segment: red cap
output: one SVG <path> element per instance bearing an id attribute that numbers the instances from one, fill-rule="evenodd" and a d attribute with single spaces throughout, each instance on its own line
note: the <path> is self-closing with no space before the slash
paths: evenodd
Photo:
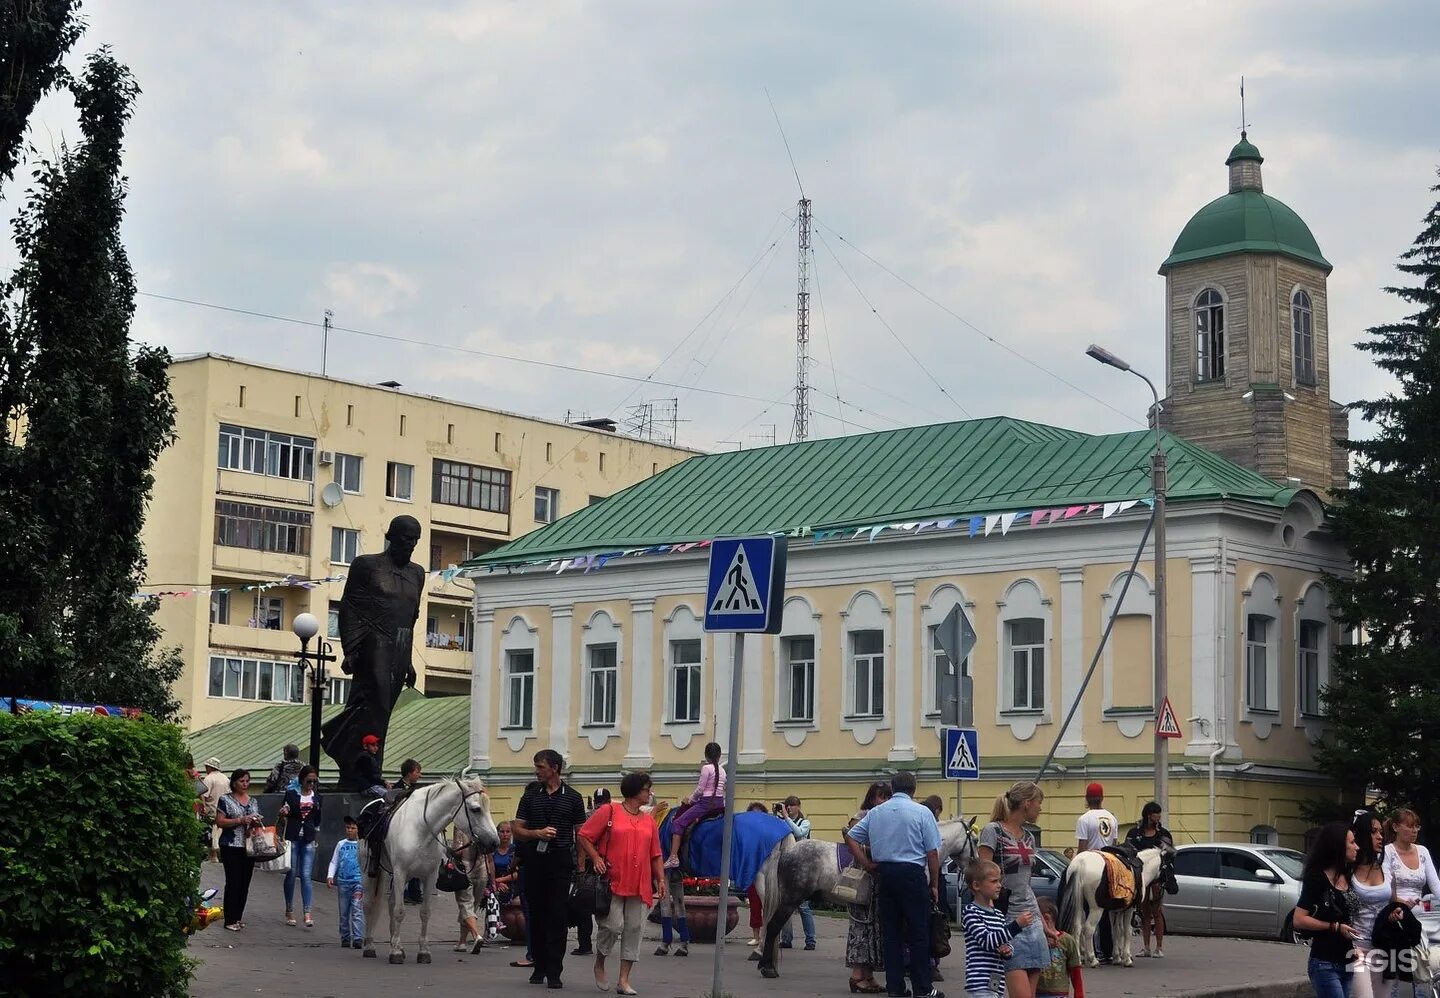
<path id="1" fill-rule="evenodd" d="M 367 747 L 371 745 L 377 745 L 380 743 L 380 739 L 373 734 L 367 734 L 362 740 L 362 747 Z M 1095 787 L 1099 785 L 1091 785 Z"/>
<path id="2" fill-rule="evenodd" d="M 1099 782 L 1092 782 L 1086 787 L 1086 798 L 1103 798 L 1104 794 L 1104 788 Z"/>

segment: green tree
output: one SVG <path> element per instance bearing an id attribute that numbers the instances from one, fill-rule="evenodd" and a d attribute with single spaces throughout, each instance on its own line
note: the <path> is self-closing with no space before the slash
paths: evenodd
<path id="1" fill-rule="evenodd" d="M 1440 620 L 1440 207 L 1438 203 L 1425 217 L 1423 230 L 1397 266 L 1415 282 L 1385 289 L 1418 311 L 1397 322 L 1375 326 L 1358 345 L 1398 381 L 1396 389 L 1373 401 L 1360 401 L 1353 406 L 1377 427 L 1372 439 L 1346 441 L 1354 457 L 1351 488 L 1336 496 L 1332 514 L 1337 535 L 1345 544 L 1356 569 L 1353 577 L 1331 582 L 1337 615 L 1347 628 L 1360 629 L 1361 641 L 1339 647 L 1325 701 L 1334 731 L 1317 756 L 1321 764 L 1357 797 L 1367 786 L 1376 789 L 1387 804 L 1413 806 L 1427 825 L 1440 818 L 1436 773 L 1440 771 Z"/>
<path id="2" fill-rule="evenodd" d="M 30 115 L 41 98 L 65 77 L 65 72 L 60 60 L 70 49 L 83 31 L 83 24 L 78 15 L 79 4 L 73 0 L 0 0 L 0 181 L 10 181 L 18 163 Z"/>
<path id="3" fill-rule="evenodd" d="M 81 142 L 35 168 L 31 193 L 14 224 L 19 264 L 8 282 L 0 324 L 0 401 L 8 432 L 0 448 L 0 689 L 14 694 L 133 705 L 169 721 L 179 712 L 171 687 L 182 669 L 178 654 L 155 651 L 160 635 L 149 606 L 133 600 L 145 566 L 140 536 L 158 454 L 173 438 L 174 404 L 168 387 L 166 351 L 130 345 L 128 333 L 134 309 L 135 281 L 120 236 L 126 186 L 121 171 L 123 134 L 139 90 L 128 71 L 104 49 L 88 58 L 79 78 L 64 77 L 78 111 Z"/>

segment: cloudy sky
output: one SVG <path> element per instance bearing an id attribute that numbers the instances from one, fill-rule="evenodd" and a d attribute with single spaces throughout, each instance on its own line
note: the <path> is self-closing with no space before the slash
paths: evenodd
<path id="1" fill-rule="evenodd" d="M 143 291 L 311 321 L 333 308 L 336 324 L 431 346 L 336 332 L 330 341 L 329 373 L 552 418 L 617 415 L 640 401 L 679 397 L 680 442 L 708 450 L 790 437 L 793 414 L 796 181 L 765 92 L 771 94 L 816 218 L 812 436 L 1001 413 L 1104 432 L 1136 427 L 1149 401 L 1143 386 L 1082 356 L 1097 340 L 1159 377 L 1163 346 L 1163 281 L 1155 272 L 1190 214 L 1226 189 L 1225 154 L 1239 136 L 1238 80 L 1245 74 L 1251 137 L 1265 154 L 1265 188 L 1305 217 L 1329 260 L 1335 398 L 1349 402 L 1386 385 L 1353 344 L 1364 328 L 1402 313 L 1381 291 L 1431 203 L 1440 143 L 1433 98 L 1440 89 L 1440 5 L 1413 3 L 758 3 L 232 3 L 92 2 L 79 53 L 110 43 L 144 88 L 128 141 L 128 244 Z M 134 335 L 182 354 L 207 350 L 318 371 L 321 339 L 314 328 L 143 297 Z M 63 104 L 47 103 L 36 127 L 41 146 L 75 132 Z M 505 360 L 486 353 L 653 380 L 647 384 Z"/>

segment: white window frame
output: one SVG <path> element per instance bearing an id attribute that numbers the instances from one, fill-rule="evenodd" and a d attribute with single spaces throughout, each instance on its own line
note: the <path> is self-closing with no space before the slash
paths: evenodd
<path id="1" fill-rule="evenodd" d="M 414 466 L 406 463 L 390 461 L 387 465 L 386 472 L 386 497 L 391 500 L 407 502 L 413 502 L 414 490 Z"/>
<path id="2" fill-rule="evenodd" d="M 1151 583 L 1143 573 L 1136 571 L 1117 613 L 1116 628 L 1124 618 L 1145 617 L 1148 622 L 1149 641 L 1143 680 L 1135 674 L 1133 663 L 1114 661 L 1114 645 L 1107 640 L 1103 654 L 1103 712 L 1107 719 L 1119 719 L 1127 717 L 1143 717 L 1149 720 L 1155 716 L 1154 677 L 1155 593 Z M 1122 571 L 1116 575 L 1101 598 L 1097 634 L 1104 632 L 1129 573 Z M 1148 690 L 1145 694 L 1129 691 Z"/>
<path id="3" fill-rule="evenodd" d="M 614 643 L 595 643 L 586 645 L 586 657 L 584 674 L 585 684 L 585 710 L 583 727 L 613 728 L 618 725 L 619 645 Z M 610 661 L 602 661 L 608 654 Z M 597 698 L 597 680 L 600 685 Z"/>
<path id="4" fill-rule="evenodd" d="M 1000 664 L 998 685 L 1001 694 L 997 699 L 996 712 L 997 722 L 1013 726 L 1023 721 L 1050 722 L 1055 683 L 1054 629 L 1051 602 L 1034 579 L 1023 577 L 1011 583 L 1002 599 L 997 602 L 997 660 Z M 1044 690 L 1037 707 L 1016 707 L 1010 621 L 1036 619 L 1042 622 L 1042 642 L 1037 647 L 1043 648 L 1043 668 Z M 1027 703 L 1035 703 L 1034 698 L 1027 698 Z"/>
<path id="5" fill-rule="evenodd" d="M 340 600 L 329 600 L 327 607 L 327 623 L 326 636 L 328 640 L 340 640 L 339 618 L 340 606 Z"/>
<path id="6" fill-rule="evenodd" d="M 258 629 L 279 630 L 285 630 L 286 602 L 283 596 L 276 596 L 256 595 L 253 600 L 252 609 L 251 626 Z M 273 619 L 277 621 L 277 626 L 271 627 L 268 623 Z"/>
<path id="7" fill-rule="evenodd" d="M 957 604 L 976 631 L 978 644 L 978 631 L 973 612 L 974 606 L 954 584 L 946 583 L 935 588 L 921 608 L 921 643 L 923 666 L 923 683 L 922 708 L 927 726 L 937 727 L 941 724 L 945 705 L 938 702 L 940 671 L 943 666 L 948 669 L 948 657 L 935 646 L 935 632 Z M 962 676 L 968 674 L 974 652 L 973 648 L 971 655 L 961 663 Z"/>
<path id="8" fill-rule="evenodd" d="M 230 591 L 226 590 L 212 590 L 210 597 L 209 623 L 213 624 L 228 625 L 230 621 L 231 607 Z"/>
<path id="9" fill-rule="evenodd" d="M 499 637 L 498 646 L 499 668 L 496 692 L 498 708 L 495 713 L 496 738 L 507 743 L 512 752 L 522 751 L 526 741 L 536 739 L 540 729 L 542 708 L 546 705 L 542 697 L 541 679 L 544 662 L 542 658 L 538 632 L 525 616 L 517 613 L 510 617 Z M 531 723 L 528 729 L 509 725 L 508 711 L 510 690 L 508 681 L 510 656 L 519 652 L 529 653 L 534 667 L 533 673 Z"/>
<path id="10" fill-rule="evenodd" d="M 812 634 L 782 636 L 780 644 L 784 654 L 781 664 L 782 674 L 780 681 L 784 694 L 780 708 L 781 720 L 785 723 L 814 724 L 816 720 L 816 637 Z M 800 645 L 808 643 L 808 655 L 796 656 L 795 652 Z M 795 708 L 797 691 L 802 702 L 802 707 L 798 712 Z"/>
<path id="11" fill-rule="evenodd" d="M 777 663 L 774 679 L 772 726 L 782 733 L 791 747 L 800 747 L 809 731 L 819 730 L 824 691 L 816 681 L 816 666 L 822 659 L 824 636 L 821 625 L 821 616 L 803 596 L 791 596 L 785 600 L 782 610 L 781 633 L 775 637 L 772 647 L 773 661 Z M 814 643 L 809 696 L 812 716 L 805 718 L 791 716 L 792 690 L 789 663 L 789 640 L 806 638 Z"/>
<path id="12" fill-rule="evenodd" d="M 537 486 L 534 491 L 534 518 L 536 522 L 548 524 L 554 522 L 558 515 L 558 509 L 559 489 Z"/>
<path id="13" fill-rule="evenodd" d="M 207 678 L 207 696 L 212 699 L 226 699 L 268 703 L 304 703 L 304 692 L 302 688 L 298 698 L 292 694 L 297 688 L 297 664 L 292 662 L 285 662 L 242 656 L 210 655 Z M 271 697 L 261 699 L 259 694 L 262 675 L 268 671 Z M 212 692 L 218 664 L 221 675 L 221 690 L 219 694 Z M 289 691 L 285 696 L 277 698 L 274 694 L 277 687 Z M 277 686 L 276 676 L 284 677 Z"/>
<path id="14" fill-rule="evenodd" d="M 1261 613 L 1252 612 L 1245 614 L 1244 627 L 1245 655 L 1245 697 L 1247 710 L 1270 713 L 1278 712 L 1278 702 L 1272 699 L 1271 693 L 1276 684 L 1274 674 L 1277 663 L 1273 654 L 1279 622 L 1278 618 Z M 1263 633 L 1257 641 L 1254 632 L 1258 627 Z M 1257 675 L 1263 666 L 1263 674 Z"/>
<path id="15" fill-rule="evenodd" d="M 1320 583 L 1311 583 L 1296 604 L 1295 641 L 1296 723 L 1303 726 L 1306 720 L 1314 721 L 1324 718 L 1324 707 L 1319 693 L 1329 684 L 1334 630 L 1330 614 L 1328 594 Z M 1302 642 L 1306 629 L 1319 628 L 1318 640 L 1314 648 L 1307 649 Z M 1313 673 L 1313 682 L 1307 683 L 1308 674 Z M 1309 698 L 1313 691 L 1314 699 Z"/>
<path id="16" fill-rule="evenodd" d="M 1266 572 L 1257 572 L 1247 588 L 1242 590 L 1241 612 L 1236 626 L 1237 674 L 1239 717 L 1243 723 L 1250 723 L 1255 734 L 1261 738 L 1266 738 L 1280 718 L 1282 688 L 1280 678 L 1282 663 L 1280 649 L 1284 647 L 1283 618 L 1279 591 L 1274 579 Z M 1263 644 L 1266 665 L 1265 680 L 1266 706 L 1257 706 L 1252 699 L 1252 672 L 1255 657 L 1249 637 L 1251 616 L 1268 618 L 1269 622 Z"/>
<path id="17" fill-rule="evenodd" d="M 347 703 L 352 689 L 353 680 L 348 677 L 327 676 L 326 703 L 332 705 L 343 705 Z"/>
<path id="18" fill-rule="evenodd" d="M 677 724 L 699 724 L 703 718 L 704 690 L 704 640 L 699 637 L 669 638 L 666 647 L 666 711 L 667 723 Z M 694 661 L 681 662 L 677 653 L 682 646 L 688 650 L 692 645 L 695 653 Z M 682 707 L 679 701 L 681 677 L 685 680 L 687 703 Z M 692 704 L 694 716 L 690 716 Z"/>
<path id="19" fill-rule="evenodd" d="M 331 537 L 330 563 L 337 565 L 351 565 L 360 552 L 360 533 L 359 529 L 331 526 Z M 340 556 L 337 560 L 337 549 Z M 353 539 L 353 545 L 349 543 Z"/>
<path id="20" fill-rule="evenodd" d="M 884 630 L 880 628 L 851 629 L 847 634 L 847 657 L 848 669 L 847 696 L 848 716 L 853 719 L 871 720 L 884 717 L 886 703 L 887 665 L 887 644 Z M 873 641 L 878 647 L 860 650 L 862 639 L 867 646 Z"/>
<path id="21" fill-rule="evenodd" d="M 595 735 L 592 747 L 606 738 L 618 736 L 624 711 L 621 677 L 626 667 L 625 646 L 621 629 L 607 611 L 598 609 L 584 626 L 581 644 L 581 697 L 580 732 L 582 736 Z M 597 709 L 593 694 L 596 668 L 596 649 L 614 648 L 613 684 L 607 692 L 612 704 L 612 717 L 608 721 Z M 607 665 L 605 671 L 612 671 L 612 667 Z"/>
<path id="22" fill-rule="evenodd" d="M 535 725 L 536 697 L 536 654 L 533 648 L 513 648 L 504 651 L 505 688 L 503 693 L 504 717 L 503 730 L 532 731 Z M 519 715 L 516 711 L 516 696 L 519 692 Z"/>
<path id="23" fill-rule="evenodd" d="M 1005 661 L 1008 683 L 1007 711 L 1012 712 L 1043 712 L 1049 691 L 1047 651 L 1048 645 L 1043 617 L 1013 617 L 1005 620 L 1007 654 Z M 1038 628 L 1038 635 L 1024 642 L 1017 640 L 1016 633 L 1022 625 Z M 1023 674 L 1024 682 L 1020 681 Z"/>
<path id="24" fill-rule="evenodd" d="M 1290 301 L 1292 322 L 1292 353 L 1294 380 L 1297 385 L 1315 386 L 1317 382 L 1315 347 L 1313 299 L 1303 287 L 1298 287 L 1293 290 Z"/>
<path id="25" fill-rule="evenodd" d="M 894 710 L 892 681 L 894 647 L 889 609 L 884 606 L 877 595 L 868 589 L 857 592 L 841 615 L 842 619 L 840 652 L 844 661 L 843 686 L 841 694 L 842 728 L 852 730 L 860 744 L 869 744 L 876 732 L 889 726 Z M 854 651 L 854 634 L 877 630 L 881 635 L 881 653 L 861 657 L 879 660 L 870 664 L 880 666 L 882 700 L 878 713 L 859 713 L 855 700 L 857 677 L 857 657 Z"/>
<path id="26" fill-rule="evenodd" d="M 267 476 L 306 481 L 314 481 L 315 439 L 230 424 L 220 424 L 217 468 Z"/>
<path id="27" fill-rule="evenodd" d="M 332 479 L 347 494 L 362 495 L 363 471 L 363 457 L 356 455 L 336 452 L 334 456 L 334 462 L 332 470 Z"/>

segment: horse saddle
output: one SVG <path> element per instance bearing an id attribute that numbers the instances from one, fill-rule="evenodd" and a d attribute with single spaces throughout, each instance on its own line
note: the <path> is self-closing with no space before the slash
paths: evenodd
<path id="1" fill-rule="evenodd" d="M 1096 899 L 1101 908 L 1107 910 L 1120 910 L 1137 904 L 1140 884 L 1144 882 L 1142 868 L 1133 848 L 1118 845 L 1104 848 L 1100 854 L 1105 863 L 1105 872 L 1097 889 Z"/>

